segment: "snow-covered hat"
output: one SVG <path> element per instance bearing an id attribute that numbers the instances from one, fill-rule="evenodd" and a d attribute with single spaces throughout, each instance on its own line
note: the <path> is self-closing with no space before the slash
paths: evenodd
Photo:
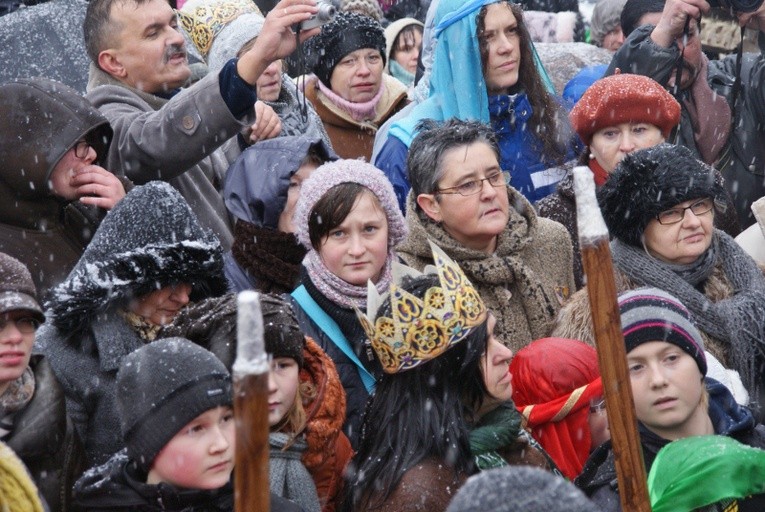
<path id="1" fill-rule="evenodd" d="M 15 310 L 24 310 L 32 313 L 39 322 L 44 322 L 44 315 L 37 300 L 36 289 L 28 268 L 20 261 L 4 253 L 0 253 L 0 315 Z"/>

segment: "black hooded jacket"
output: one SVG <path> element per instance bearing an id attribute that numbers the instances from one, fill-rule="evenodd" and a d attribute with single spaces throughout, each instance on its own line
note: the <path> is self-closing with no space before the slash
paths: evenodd
<path id="1" fill-rule="evenodd" d="M 97 151 L 97 164 L 103 160 L 112 138 L 112 130 L 106 118 L 73 89 L 54 81 L 43 79 L 23 79 L 0 86 L 0 150 L 0 250 L 24 262 L 30 270 L 39 294 L 43 297 L 51 287 L 61 282 L 76 263 L 106 212 L 102 209 L 60 199 L 53 195 L 48 185 L 51 173 L 58 162 L 79 140 L 85 140 Z"/>
<path id="2" fill-rule="evenodd" d="M 173 511 L 178 512 L 234 512 L 234 490 L 231 482 L 221 488 L 214 490 L 181 489 L 165 482 L 155 485 L 147 484 L 140 478 L 124 451 L 114 455 L 107 463 L 91 469 L 76 483 L 74 491 L 76 503 L 88 512 L 116 512 L 120 511 L 135 512 Z M 271 494 L 271 512 L 301 512 L 301 508 L 295 504 Z"/>

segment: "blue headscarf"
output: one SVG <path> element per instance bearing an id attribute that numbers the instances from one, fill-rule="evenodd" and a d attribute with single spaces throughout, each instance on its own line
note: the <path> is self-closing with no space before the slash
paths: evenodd
<path id="1" fill-rule="evenodd" d="M 476 35 L 477 29 L 477 17 L 482 7 L 502 0 L 441 0 L 436 10 L 434 34 L 436 41 L 429 96 L 427 100 L 416 106 L 407 117 L 393 124 L 389 133 L 402 141 L 408 147 L 416 134 L 416 126 L 421 119 L 430 119 L 441 121 L 455 117 L 462 120 L 480 121 L 488 124 L 490 120 L 489 103 L 486 84 L 483 74 L 479 41 Z M 549 91 L 553 90 L 552 85 L 533 47 L 533 42 L 531 46 L 536 65 Z"/>

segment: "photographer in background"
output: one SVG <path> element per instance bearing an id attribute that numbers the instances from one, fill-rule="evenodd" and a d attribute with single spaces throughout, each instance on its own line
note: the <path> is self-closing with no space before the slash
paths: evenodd
<path id="1" fill-rule="evenodd" d="M 728 7 L 737 12 L 740 25 L 765 30 L 765 8 L 760 0 L 718 0 L 711 2 L 698 0 L 628 0 L 622 13 L 621 26 L 627 39 L 615 55 L 606 74 L 613 74 L 617 68 L 624 72 L 649 76 L 670 90 L 682 105 L 681 120 L 676 133 L 669 140 L 688 147 L 703 161 L 718 168 L 725 179 L 725 186 L 733 198 L 742 229 L 754 222 L 750 207 L 752 202 L 765 194 L 765 134 L 759 126 L 765 115 L 765 59 L 761 53 L 742 55 L 738 64 L 736 55 L 710 61 L 702 52 L 699 34 L 701 16 L 714 7 Z M 765 41 L 760 33 L 761 51 Z"/>

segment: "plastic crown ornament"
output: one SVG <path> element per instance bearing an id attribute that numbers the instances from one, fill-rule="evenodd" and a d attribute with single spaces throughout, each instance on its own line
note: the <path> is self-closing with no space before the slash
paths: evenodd
<path id="1" fill-rule="evenodd" d="M 415 296 L 400 287 L 401 280 L 407 275 L 415 277 L 423 274 L 398 262 L 393 264 L 393 276 L 388 294 L 391 301 L 391 317 L 375 317 L 386 296 L 379 294 L 372 282 L 368 283 L 367 315 L 355 308 L 357 316 L 381 364 L 383 371 L 390 374 L 412 369 L 436 357 L 463 340 L 478 326 L 486 320 L 488 312 L 478 293 L 460 268 L 443 250 L 429 241 L 436 269 L 430 266 L 425 269 L 425 273 L 437 273 L 441 285 L 429 288 L 422 299 Z"/>

